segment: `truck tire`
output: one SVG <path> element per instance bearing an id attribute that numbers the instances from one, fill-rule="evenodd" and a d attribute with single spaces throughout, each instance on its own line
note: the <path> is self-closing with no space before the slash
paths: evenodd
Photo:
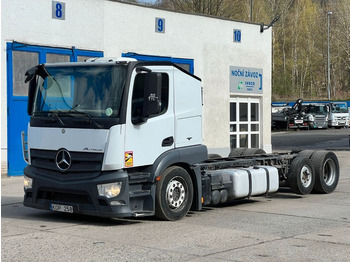
<path id="1" fill-rule="evenodd" d="M 313 150 L 301 150 L 303 151 L 299 152 L 298 157 L 306 158 L 310 158 L 313 154 L 315 151 Z"/>
<path id="2" fill-rule="evenodd" d="M 243 152 L 246 148 L 233 148 L 230 153 L 228 157 L 239 157 L 241 156 Z"/>
<path id="3" fill-rule="evenodd" d="M 233 150 L 232 148 L 230 155 L 229 153 L 229 157 L 233 157 L 248 156 L 262 154 L 266 154 L 266 153 L 263 149 L 257 148 L 234 148 Z"/>
<path id="4" fill-rule="evenodd" d="M 266 153 L 263 149 L 257 148 L 247 148 L 242 152 L 241 156 L 250 156 L 255 155 L 266 154 Z"/>
<path id="5" fill-rule="evenodd" d="M 337 186 L 339 178 L 339 164 L 338 160 L 336 156 L 333 152 L 325 151 L 316 151 L 310 158 L 311 162 L 314 167 L 315 171 L 315 183 L 313 191 L 319 193 L 327 194 L 333 192 Z"/>
<path id="6" fill-rule="evenodd" d="M 208 154 L 208 159 L 218 159 L 222 158 L 222 156 L 218 154 Z"/>
<path id="7" fill-rule="evenodd" d="M 314 186 L 315 182 L 315 173 L 313 167 L 310 160 L 307 158 L 301 157 L 298 157 L 294 158 L 290 165 L 287 179 L 291 189 L 294 193 L 305 195 L 310 193 L 312 190 Z"/>
<path id="8" fill-rule="evenodd" d="M 187 171 L 181 167 L 173 166 L 168 168 L 162 173 L 160 181 L 157 182 L 156 191 L 156 206 L 155 215 L 159 218 L 165 220 L 171 221 L 178 220 L 184 217 L 188 212 L 192 204 L 193 196 L 193 186 L 191 178 Z"/>

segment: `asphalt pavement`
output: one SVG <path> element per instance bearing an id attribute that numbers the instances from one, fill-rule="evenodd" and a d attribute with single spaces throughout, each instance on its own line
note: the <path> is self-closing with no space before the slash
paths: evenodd
<path id="1" fill-rule="evenodd" d="M 339 129 L 325 129 L 304 130 L 294 131 L 294 130 L 274 132 L 272 134 L 272 144 L 273 150 L 278 152 L 288 150 L 301 149 L 325 150 L 323 149 L 334 150 L 350 150 L 350 128 L 341 128 Z"/>
<path id="2" fill-rule="evenodd" d="M 223 206 L 206 208 L 200 212 L 191 212 L 182 220 L 173 222 L 159 221 L 154 218 L 116 219 L 109 219 L 52 212 L 28 208 L 22 205 L 23 191 L 23 177 L 2 178 L 1 187 L 1 261 L 175 261 L 318 261 L 349 261 L 350 245 L 350 151 L 336 151 L 341 169 L 338 188 L 332 194 L 311 194 L 302 196 L 291 193 L 289 189 L 283 189 L 270 195 L 232 202 Z"/>

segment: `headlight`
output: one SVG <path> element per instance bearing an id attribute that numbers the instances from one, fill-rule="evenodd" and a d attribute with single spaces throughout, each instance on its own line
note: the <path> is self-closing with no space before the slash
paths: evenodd
<path id="1" fill-rule="evenodd" d="M 98 192 L 100 196 L 104 196 L 108 198 L 112 198 L 117 196 L 120 194 L 122 186 L 122 182 L 114 182 L 116 183 L 112 183 L 97 185 Z"/>
<path id="2" fill-rule="evenodd" d="M 314 119 L 313 115 L 309 115 L 308 117 L 309 121 L 313 122 L 314 120 Z"/>
<path id="3" fill-rule="evenodd" d="M 24 188 L 25 190 L 33 188 L 32 187 L 32 183 L 33 179 L 24 175 Z"/>

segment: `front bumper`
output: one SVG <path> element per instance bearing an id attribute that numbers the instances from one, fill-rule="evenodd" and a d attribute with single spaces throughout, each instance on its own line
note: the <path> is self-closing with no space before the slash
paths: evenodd
<path id="1" fill-rule="evenodd" d="M 132 212 L 130 208 L 129 185 L 128 174 L 122 170 L 111 172 L 101 172 L 100 175 L 93 178 L 86 177 L 77 179 L 66 179 L 65 174 L 57 173 L 54 177 L 49 175 L 44 170 L 30 166 L 26 166 L 23 174 L 33 179 L 32 188 L 25 190 L 24 202 L 24 206 L 41 209 L 49 210 L 52 204 L 73 206 L 73 213 L 105 217 L 125 217 L 132 216 Z M 120 194 L 116 197 L 109 199 L 98 194 L 97 185 L 102 184 L 110 183 L 112 182 L 122 182 L 122 188 Z"/>
<path id="2" fill-rule="evenodd" d="M 289 124 L 289 128 L 292 129 L 296 129 L 307 128 L 309 127 L 307 123 L 302 123 L 304 124 Z"/>
<path id="3" fill-rule="evenodd" d="M 326 121 L 320 122 L 322 121 L 313 121 L 309 122 L 309 127 L 315 129 L 323 129 L 328 127 L 328 123 Z"/>
<path id="4" fill-rule="evenodd" d="M 329 125 L 333 127 L 343 127 L 347 126 L 347 124 L 345 120 L 335 120 L 328 122 L 330 123 Z"/>

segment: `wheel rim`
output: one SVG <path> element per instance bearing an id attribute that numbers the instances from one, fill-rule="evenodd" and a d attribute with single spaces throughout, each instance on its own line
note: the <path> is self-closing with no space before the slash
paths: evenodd
<path id="1" fill-rule="evenodd" d="M 327 186 L 331 186 L 334 183 L 336 175 L 336 167 L 335 163 L 332 159 L 328 159 L 326 160 L 323 166 L 323 179 L 325 183 Z"/>
<path id="2" fill-rule="evenodd" d="M 182 205 L 184 202 L 186 198 L 186 192 L 187 190 L 186 185 L 180 177 L 175 177 L 168 183 L 166 191 L 166 198 L 168 206 L 172 209 L 179 209 Z"/>
<path id="3" fill-rule="evenodd" d="M 303 166 L 301 170 L 300 175 L 302 185 L 306 188 L 310 186 L 312 182 L 312 172 L 308 166 Z"/>

